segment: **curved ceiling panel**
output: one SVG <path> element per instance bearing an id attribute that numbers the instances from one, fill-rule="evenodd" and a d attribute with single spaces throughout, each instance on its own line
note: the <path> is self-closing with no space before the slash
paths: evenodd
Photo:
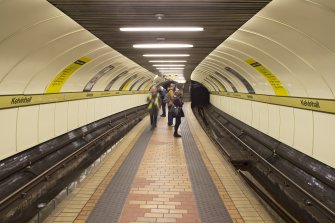
<path id="1" fill-rule="evenodd" d="M 0 2 L 0 25 L 1 29 L 0 40 L 0 46 L 1 56 L 7 58 L 0 58 L 0 94 L 4 95 L 17 94 L 36 94 L 65 92 L 100 91 L 104 90 L 108 84 L 117 67 L 121 67 L 126 70 L 134 67 L 136 68 L 138 77 L 145 77 L 153 80 L 155 75 L 114 50 L 49 3 L 44 0 L 13 0 Z M 120 85 L 115 88 L 119 89 Z"/>
<path id="2" fill-rule="evenodd" d="M 274 0 L 269 4 L 234 33 L 201 62 L 192 74 L 192 79 L 202 82 L 213 72 L 227 71 L 226 67 L 232 66 L 254 89 L 259 94 L 265 94 L 281 96 L 288 96 L 333 99 L 335 98 L 335 76 L 333 76 L 335 55 L 335 45 L 333 39 L 335 32 L 335 27 L 326 25 L 331 21 L 335 21 L 335 14 L 333 10 L 335 3 L 325 0 Z M 237 76 L 230 72 L 226 72 L 225 75 Z M 198 68 L 206 67 L 206 72 Z M 231 76 L 230 81 L 236 80 Z M 216 66 L 211 65 L 214 61 Z"/>
<path id="3" fill-rule="evenodd" d="M 224 59 L 220 59 L 223 61 L 227 58 L 233 60 L 236 64 L 235 68 L 241 67 L 240 72 L 241 70 L 240 74 L 246 79 L 251 80 L 256 92 L 260 93 L 261 92 L 264 94 L 274 94 L 273 90 L 266 79 L 261 75 L 251 66 L 242 59 L 246 57 L 244 53 L 238 50 L 231 48 L 224 42 L 223 44 L 219 46 L 217 50 L 215 50 L 215 54 Z"/>
<path id="4" fill-rule="evenodd" d="M 254 22 L 249 24 L 245 31 L 255 35 L 261 36 L 265 38 L 269 38 L 271 36 L 271 40 L 282 47 L 292 55 L 297 58 L 293 61 L 299 60 L 301 61 L 312 70 L 310 77 L 304 77 L 304 79 L 307 79 L 313 82 L 318 81 L 316 82 L 322 81 L 331 89 L 334 94 L 335 90 L 335 81 L 334 77 L 333 72 L 329 72 L 333 69 L 333 61 L 335 61 L 335 53 L 325 46 L 318 42 L 307 34 L 295 29 L 295 28 L 274 20 L 271 20 L 260 17 L 256 17 Z M 270 34 L 276 32 L 277 32 L 277 35 L 272 35 Z M 328 58 L 326 59 L 320 59 L 316 60 L 315 58 Z M 323 79 L 317 80 L 319 76 Z M 335 21 L 335 15 L 334 17 L 332 21 Z M 316 74 L 317 78 L 314 77 Z M 260 27 L 265 27 L 261 29 Z"/>
<path id="5" fill-rule="evenodd" d="M 232 89 L 235 89 L 234 92 L 246 92 L 246 90 L 244 86 L 236 76 L 234 75 L 227 74 L 227 72 L 224 68 L 226 67 L 222 64 L 222 62 L 210 59 L 209 57 L 203 65 L 204 66 L 211 70 L 215 70 L 215 72 L 213 72 L 218 74 L 216 75 L 222 76 L 222 80 L 223 78 L 231 87 L 232 85 Z"/>

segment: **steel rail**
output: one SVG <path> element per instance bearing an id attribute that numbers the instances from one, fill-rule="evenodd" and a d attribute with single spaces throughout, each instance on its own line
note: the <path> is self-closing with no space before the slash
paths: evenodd
<path id="1" fill-rule="evenodd" d="M 294 217 L 279 204 L 269 195 L 263 192 L 263 190 L 254 183 L 252 181 L 244 172 L 239 169 L 237 170 L 241 175 L 242 177 L 250 187 L 252 187 L 255 192 L 269 205 L 274 209 L 277 214 L 287 222 L 294 223 L 299 223 L 299 221 Z"/>

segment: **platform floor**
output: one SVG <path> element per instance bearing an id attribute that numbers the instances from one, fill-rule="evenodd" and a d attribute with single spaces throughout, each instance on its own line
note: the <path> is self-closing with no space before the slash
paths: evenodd
<path id="1" fill-rule="evenodd" d="M 182 138 L 173 138 L 173 128 L 167 126 L 167 118 L 159 118 L 158 126 L 154 131 L 150 131 L 148 117 L 142 121 L 126 135 L 123 139 L 92 172 L 53 212 L 44 222 L 175 222 L 183 222 L 187 223 L 200 222 L 277 222 L 276 218 L 259 199 L 245 184 L 228 161 L 221 155 L 217 148 L 211 141 L 198 123 L 193 114 L 189 103 L 185 103 L 184 109 L 186 117 L 182 119 L 182 124 L 180 131 Z"/>

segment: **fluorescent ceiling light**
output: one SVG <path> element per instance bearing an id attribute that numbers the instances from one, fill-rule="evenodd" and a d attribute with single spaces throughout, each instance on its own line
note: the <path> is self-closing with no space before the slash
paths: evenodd
<path id="1" fill-rule="evenodd" d="M 171 72 L 172 73 L 168 72 L 164 71 L 166 72 L 161 72 L 162 75 L 183 75 L 183 73 Z"/>
<path id="2" fill-rule="evenodd" d="M 170 70 L 181 70 L 185 68 L 183 67 L 156 67 L 156 69 L 161 70 L 165 70 L 163 69 Z"/>
<path id="3" fill-rule="evenodd" d="M 188 61 L 185 60 L 151 60 L 148 62 L 153 63 L 183 63 Z"/>
<path id="4" fill-rule="evenodd" d="M 142 56 L 147 57 L 187 57 L 191 55 L 187 54 L 145 54 Z"/>
<path id="5" fill-rule="evenodd" d="M 152 66 L 157 67 L 183 67 L 186 65 L 180 64 L 155 64 Z"/>
<path id="6" fill-rule="evenodd" d="M 161 49 L 165 48 L 163 49 L 170 48 L 191 48 L 194 46 L 191 44 L 164 44 L 166 43 L 162 44 L 160 43 L 158 44 L 134 44 L 133 47 L 136 48 L 150 48 L 148 49 L 156 48 Z"/>
<path id="7" fill-rule="evenodd" d="M 119 31 L 130 32 L 193 32 L 202 31 L 205 29 L 201 27 L 123 27 L 119 29 L 121 30 Z"/>

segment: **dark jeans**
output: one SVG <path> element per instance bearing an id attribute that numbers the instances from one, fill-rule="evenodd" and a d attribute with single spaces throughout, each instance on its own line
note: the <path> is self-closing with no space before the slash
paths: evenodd
<path id="1" fill-rule="evenodd" d="M 150 120 L 152 128 L 155 128 L 157 125 L 157 120 L 158 112 L 154 111 L 151 111 L 150 114 Z"/>
<path id="2" fill-rule="evenodd" d="M 175 120 L 176 118 L 174 130 L 174 134 L 177 134 L 178 133 L 178 129 L 181 123 L 181 117 L 176 117 Z"/>
<path id="3" fill-rule="evenodd" d="M 168 125 L 173 125 L 173 119 L 172 115 L 170 111 L 172 106 L 168 106 Z"/>
<path id="4" fill-rule="evenodd" d="M 162 103 L 162 115 L 166 116 L 166 103 Z"/>

